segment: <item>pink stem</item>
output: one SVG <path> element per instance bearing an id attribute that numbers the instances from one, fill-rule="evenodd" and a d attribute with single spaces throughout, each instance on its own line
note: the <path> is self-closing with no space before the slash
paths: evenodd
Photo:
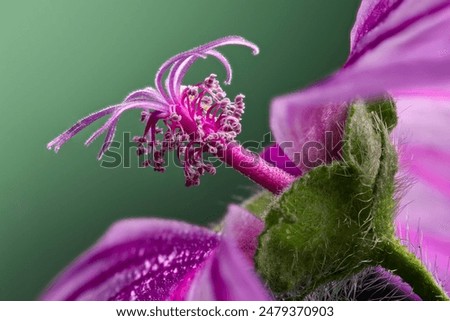
<path id="1" fill-rule="evenodd" d="M 281 169 L 270 164 L 263 159 L 257 154 L 251 152 L 245 149 L 240 145 L 236 143 L 228 145 L 222 153 L 218 155 L 221 160 L 258 184 L 275 194 L 280 194 L 292 184 L 296 178 L 296 177 L 289 174 Z"/>

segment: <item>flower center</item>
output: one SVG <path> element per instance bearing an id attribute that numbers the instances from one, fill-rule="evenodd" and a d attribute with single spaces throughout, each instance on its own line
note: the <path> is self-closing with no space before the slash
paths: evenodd
<path id="1" fill-rule="evenodd" d="M 153 112 L 144 111 L 141 116 L 141 120 L 146 123 L 144 134 L 134 139 L 138 146 L 137 155 L 148 155 L 143 165 L 147 167 L 152 166 L 155 171 L 163 172 L 165 168 L 165 157 L 167 152 L 174 151 L 178 161 L 183 166 L 186 179 L 186 186 L 199 185 L 201 176 L 205 173 L 215 174 L 216 170 L 211 162 L 205 159 L 206 155 L 217 157 L 224 150 L 226 145 L 234 141 L 236 136 L 241 132 L 241 119 L 245 109 L 244 95 L 240 94 L 236 96 L 233 102 L 227 98 L 225 93 L 220 86 L 215 74 L 212 74 L 202 82 L 193 86 L 189 86 L 182 88 L 180 99 L 176 104 L 170 105 L 170 112 L 151 111 Z M 160 121 L 164 124 L 164 129 L 157 126 Z"/>

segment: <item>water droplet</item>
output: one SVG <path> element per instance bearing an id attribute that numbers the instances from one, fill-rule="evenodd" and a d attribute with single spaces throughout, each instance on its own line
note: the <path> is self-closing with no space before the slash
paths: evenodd
<path id="1" fill-rule="evenodd" d="M 174 251 L 169 255 L 168 260 L 171 261 L 176 257 L 177 252 L 175 251 Z"/>
<path id="2" fill-rule="evenodd" d="M 158 263 L 161 264 L 167 259 L 167 256 L 163 255 L 158 255 Z"/>

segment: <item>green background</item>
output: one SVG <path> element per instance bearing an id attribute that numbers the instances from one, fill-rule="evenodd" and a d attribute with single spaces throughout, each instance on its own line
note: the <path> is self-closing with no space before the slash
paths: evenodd
<path id="1" fill-rule="evenodd" d="M 226 35 L 241 35 L 259 45 L 262 53 L 254 58 L 246 48 L 233 47 L 222 49 L 232 63 L 235 79 L 226 89 L 230 97 L 240 92 L 245 93 L 247 106 L 240 140 L 261 140 L 264 133 L 269 131 L 268 120 L 270 100 L 275 96 L 301 88 L 337 69 L 346 60 L 349 34 L 359 1 L 347 0 L 199 1 L 146 1 L 142 0 L 104 1 L 16 1 L 0 1 L 0 172 L 0 300 L 34 300 L 52 277 L 100 236 L 111 223 L 125 217 L 154 216 L 185 220 L 193 223 L 206 225 L 220 220 L 230 202 L 240 202 L 255 191 L 256 187 L 231 169 L 220 168 L 216 176 L 204 176 L 200 187 L 185 189 L 182 171 L 173 167 L 163 174 L 140 168 L 133 161 L 131 168 L 104 169 L 96 159 L 101 140 L 86 149 L 82 143 L 98 125 L 93 126 L 65 145 L 57 155 L 44 148 L 48 142 L 80 118 L 105 106 L 120 102 L 129 91 L 153 84 L 154 75 L 160 64 L 174 54 Z M 219 64 L 211 59 L 197 63 L 188 75 L 187 82 L 197 82 L 214 71 L 223 79 L 224 72 Z M 124 115 L 117 133 L 128 130 L 135 134 L 141 133 L 138 111 Z"/>

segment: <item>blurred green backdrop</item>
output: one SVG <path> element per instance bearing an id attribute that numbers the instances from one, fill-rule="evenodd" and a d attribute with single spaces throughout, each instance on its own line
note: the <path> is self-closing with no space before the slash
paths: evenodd
<path id="1" fill-rule="evenodd" d="M 204 225 L 220 220 L 229 202 L 240 202 L 256 190 L 254 185 L 230 169 L 220 168 L 216 176 L 205 176 L 200 187 L 185 189 L 182 171 L 172 167 L 164 174 L 138 168 L 135 161 L 130 168 L 104 169 L 96 159 L 100 140 L 86 150 L 82 143 L 96 127 L 87 130 L 65 145 L 58 155 L 45 149 L 46 143 L 82 117 L 104 106 L 119 102 L 132 90 L 153 84 L 153 77 L 160 64 L 174 54 L 226 35 L 241 35 L 258 44 L 261 50 L 260 56 L 253 57 L 248 49 L 236 47 L 223 49 L 234 67 L 234 82 L 226 88 L 229 96 L 245 92 L 247 106 L 240 140 L 260 140 L 269 129 L 268 118 L 270 101 L 272 97 L 304 87 L 338 68 L 346 59 L 349 34 L 359 1 L 303 0 L 233 0 L 213 1 L 91 0 L 77 1 L 43 0 L 36 1 L 0 0 L 0 153 L 0 300 L 34 300 L 55 274 L 97 239 L 111 223 L 124 217 L 157 216 L 183 220 Z M 223 79 L 224 73 L 219 64 L 211 59 L 197 63 L 186 79 L 196 83 L 214 71 Z M 136 135 L 142 130 L 137 111 L 124 115 L 118 131 L 129 130 Z"/>

